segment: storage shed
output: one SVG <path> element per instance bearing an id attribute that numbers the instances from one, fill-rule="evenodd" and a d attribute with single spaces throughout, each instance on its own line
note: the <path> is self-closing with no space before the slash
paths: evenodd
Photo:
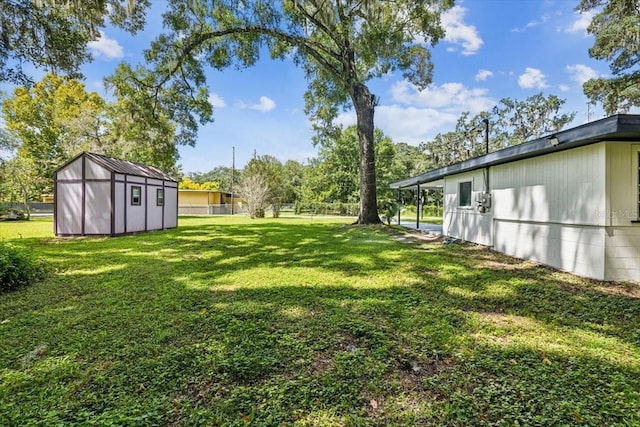
<path id="1" fill-rule="evenodd" d="M 444 195 L 443 235 L 484 245 L 513 256 L 535 261 L 584 276 L 602 280 L 640 281 L 640 115 L 617 115 L 514 146 L 391 184 L 392 188 L 419 190 L 434 187 L 442 188 Z"/>
<path id="2" fill-rule="evenodd" d="M 177 227 L 177 205 L 178 182 L 163 171 L 151 166 L 108 157 L 93 153 L 83 152 L 58 168 L 54 174 L 54 231 L 57 236 L 118 235 Z"/>

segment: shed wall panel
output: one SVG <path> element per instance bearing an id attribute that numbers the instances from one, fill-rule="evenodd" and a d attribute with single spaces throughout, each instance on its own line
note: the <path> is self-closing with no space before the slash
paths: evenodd
<path id="1" fill-rule="evenodd" d="M 177 227 L 177 209 L 178 193 L 177 188 L 165 188 L 165 200 L 164 223 L 164 228 L 173 228 Z"/>
<path id="2" fill-rule="evenodd" d="M 163 228 L 163 214 L 164 206 L 157 206 L 156 190 L 157 192 L 158 187 L 153 186 L 149 186 L 147 189 L 148 193 L 147 214 L 147 230 L 157 230 Z"/>
<path id="3" fill-rule="evenodd" d="M 146 178 L 142 177 L 128 175 L 127 178 L 127 182 L 131 182 L 140 183 L 144 184 L 146 182 Z"/>
<path id="4" fill-rule="evenodd" d="M 57 233 L 61 235 L 78 235 L 82 234 L 82 183 L 66 183 L 58 181 L 56 192 L 57 199 L 56 206 L 56 215 Z"/>
<path id="5" fill-rule="evenodd" d="M 114 208 L 115 224 L 115 233 L 120 234 L 125 233 L 125 209 L 128 202 L 125 192 L 125 183 L 115 182 L 115 204 Z"/>
<path id="6" fill-rule="evenodd" d="M 84 228 L 87 235 L 96 234 L 111 234 L 111 182 L 85 182 L 85 224 Z"/>
<path id="7" fill-rule="evenodd" d="M 85 158 L 85 178 L 90 180 L 91 179 L 111 179 L 111 172 L 102 166 L 98 164 L 87 158 Z"/>
<path id="8" fill-rule="evenodd" d="M 82 157 L 79 157 L 74 161 L 69 164 L 64 168 L 57 171 L 57 177 L 58 181 L 69 180 L 82 180 Z"/>
<path id="9" fill-rule="evenodd" d="M 138 183 L 130 184 L 132 183 L 127 183 L 126 200 L 126 232 L 134 232 L 145 231 L 145 219 L 147 196 L 145 186 Z M 131 186 L 141 186 L 141 205 L 131 205 Z"/>

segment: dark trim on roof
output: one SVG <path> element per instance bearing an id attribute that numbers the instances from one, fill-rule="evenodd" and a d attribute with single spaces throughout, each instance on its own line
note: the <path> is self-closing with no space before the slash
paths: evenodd
<path id="1" fill-rule="evenodd" d="M 94 153 L 88 152 L 82 152 L 71 159 L 56 169 L 55 174 L 76 160 L 80 157 L 88 158 L 108 170 L 115 173 L 121 174 L 162 180 L 176 182 L 178 181 L 163 171 L 155 167 L 125 160 L 117 159 Z"/>
<path id="2" fill-rule="evenodd" d="M 619 114 L 559 132 L 514 146 L 509 147 L 478 157 L 430 171 L 420 175 L 392 183 L 390 187 L 395 189 L 411 187 L 421 184 L 439 180 L 447 176 L 535 157 L 605 141 L 618 142 L 640 141 L 640 115 L 633 115 Z M 557 145 L 552 144 L 552 138 L 556 137 L 558 141 Z"/>

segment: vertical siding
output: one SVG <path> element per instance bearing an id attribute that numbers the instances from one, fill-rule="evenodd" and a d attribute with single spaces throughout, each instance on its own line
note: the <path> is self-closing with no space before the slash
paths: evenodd
<path id="1" fill-rule="evenodd" d="M 157 190 L 162 188 L 162 186 L 149 185 L 147 188 L 148 193 L 147 206 L 147 230 L 157 230 L 163 228 L 163 206 L 157 206 Z"/>
<path id="2" fill-rule="evenodd" d="M 604 232 L 606 199 L 605 195 L 606 185 L 606 146 L 601 143 L 573 149 L 498 166 L 492 169 L 492 180 L 494 219 L 494 249 L 510 255 L 539 262 L 581 275 L 600 279 L 604 278 Z"/>
<path id="3" fill-rule="evenodd" d="M 537 223 L 522 221 L 512 221 L 496 220 L 494 227 L 495 234 L 494 243 L 494 249 L 512 256 L 538 262 L 580 275 L 600 279 L 604 278 L 604 263 L 602 254 L 604 250 L 604 234 L 602 228 L 585 226 L 576 226 L 554 223 Z"/>
<path id="4" fill-rule="evenodd" d="M 599 213 L 605 208 L 605 144 L 595 144 L 587 146 L 497 166 L 492 168 L 491 183 L 494 200 L 494 216 L 498 219 L 523 221 L 554 222 L 570 224 L 605 225 L 605 217 Z"/>
<path id="5" fill-rule="evenodd" d="M 483 170 L 469 172 L 444 178 L 444 211 L 443 233 L 448 236 L 488 246 L 492 245 L 492 216 L 491 212 L 483 214 L 478 211 L 474 202 L 476 194 L 484 190 L 484 179 Z M 472 207 L 459 207 L 458 192 L 459 182 L 472 181 Z"/>
<path id="6" fill-rule="evenodd" d="M 99 165 L 88 158 L 84 157 L 85 163 L 85 179 L 111 179 L 111 172 L 100 165 Z"/>
<path id="7" fill-rule="evenodd" d="M 165 200 L 164 223 L 164 228 L 173 228 L 177 227 L 178 192 L 177 185 L 176 183 L 167 182 L 165 189 Z"/>
<path id="8" fill-rule="evenodd" d="M 603 213 L 609 226 L 629 226 L 631 220 L 637 219 L 637 206 L 636 201 L 638 196 L 637 185 L 638 178 L 637 161 L 637 153 L 640 149 L 640 145 L 625 144 L 617 143 L 607 143 L 607 177 L 608 205 Z"/>
<path id="9" fill-rule="evenodd" d="M 126 232 L 134 232 L 145 231 L 146 208 L 147 198 L 146 189 L 144 183 L 144 178 L 140 179 L 141 178 L 136 179 L 135 177 L 128 177 L 126 196 Z M 141 186 L 141 205 L 131 205 L 131 186 Z M 128 182 L 134 179 L 142 182 Z"/>
<path id="10" fill-rule="evenodd" d="M 82 234 L 82 217 L 80 213 L 82 212 L 82 183 L 67 183 L 58 181 L 56 192 L 57 199 L 56 204 L 56 221 L 57 233 L 61 235 L 78 235 Z"/>
<path id="11" fill-rule="evenodd" d="M 64 168 L 58 171 L 57 172 L 57 180 L 82 180 L 82 161 L 83 157 L 79 157 Z"/>
<path id="12" fill-rule="evenodd" d="M 632 222 L 638 219 L 637 205 L 638 195 L 638 153 L 640 146 L 637 142 L 626 144 L 617 142 L 607 144 L 607 178 L 608 202 L 606 211 L 607 223 L 605 242 L 605 280 L 640 282 L 640 224 Z"/>
<path id="13" fill-rule="evenodd" d="M 125 210 L 127 205 L 129 201 L 125 194 L 125 184 L 122 182 L 115 182 L 115 204 L 114 208 L 115 222 L 115 233 L 120 234 L 125 233 Z"/>
<path id="14" fill-rule="evenodd" d="M 111 182 L 92 182 L 90 181 L 85 183 L 85 225 L 84 229 L 86 235 L 97 234 L 111 234 Z"/>

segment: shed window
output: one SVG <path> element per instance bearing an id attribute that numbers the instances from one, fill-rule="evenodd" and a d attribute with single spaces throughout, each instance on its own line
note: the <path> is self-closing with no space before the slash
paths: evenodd
<path id="1" fill-rule="evenodd" d="M 139 186 L 132 186 L 131 189 L 131 205 L 141 205 L 141 187 Z"/>
<path id="2" fill-rule="evenodd" d="M 470 180 L 465 182 L 460 182 L 459 185 L 458 198 L 459 202 L 458 207 L 471 207 L 471 203 L 472 183 Z"/>
<path id="3" fill-rule="evenodd" d="M 164 204 L 164 189 L 157 189 L 156 192 L 156 205 L 159 206 L 163 206 Z"/>

